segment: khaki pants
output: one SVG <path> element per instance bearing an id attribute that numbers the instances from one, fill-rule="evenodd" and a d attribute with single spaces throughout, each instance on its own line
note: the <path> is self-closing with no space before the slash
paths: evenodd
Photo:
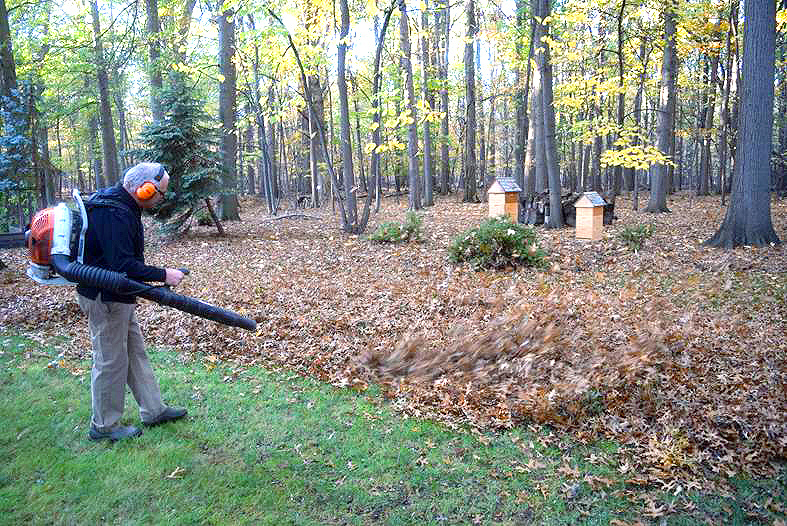
<path id="1" fill-rule="evenodd" d="M 162 413 L 166 407 L 162 402 L 158 383 L 154 375 L 144 348 L 144 342 L 135 313 L 135 305 L 116 302 L 102 302 L 100 293 L 94 301 L 77 294 L 79 305 L 83 312 L 88 315 L 93 352 L 93 361 L 91 377 L 92 417 L 91 423 L 101 431 L 106 431 L 118 423 L 123 414 L 126 389 L 127 384 L 139 406 L 141 419 L 145 422 L 150 422 Z"/>

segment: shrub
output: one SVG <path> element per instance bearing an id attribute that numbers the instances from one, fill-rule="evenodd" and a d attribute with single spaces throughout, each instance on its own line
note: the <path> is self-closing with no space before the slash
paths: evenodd
<path id="1" fill-rule="evenodd" d="M 449 259 L 454 263 L 469 262 L 476 270 L 487 269 L 497 269 L 509 267 L 526 266 L 543 267 L 545 263 L 545 254 L 538 246 L 535 232 L 532 228 L 513 222 L 507 217 L 499 217 L 486 220 L 477 228 L 466 231 L 454 239 L 449 247 Z"/>
<path id="2" fill-rule="evenodd" d="M 408 211 L 402 224 L 395 222 L 386 222 L 379 225 L 375 231 L 371 234 L 370 239 L 377 242 L 384 243 L 392 243 L 404 241 L 418 241 L 421 239 L 423 219 L 412 211 Z"/>
<path id="3" fill-rule="evenodd" d="M 652 236 L 654 230 L 652 225 L 641 225 L 625 227 L 621 232 L 619 232 L 617 237 L 626 245 L 628 249 L 636 252 L 642 248 L 646 239 Z"/>

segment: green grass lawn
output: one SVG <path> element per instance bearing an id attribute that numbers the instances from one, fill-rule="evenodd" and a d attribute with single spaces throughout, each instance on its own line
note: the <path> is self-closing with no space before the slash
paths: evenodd
<path id="1" fill-rule="evenodd" d="M 173 351 L 150 351 L 166 402 L 189 408 L 187 419 L 145 431 L 142 437 L 112 444 L 87 441 L 90 399 L 88 362 L 50 368 L 55 352 L 16 334 L 0 333 L 0 524 L 497 524 L 648 524 L 777 524 L 784 516 L 786 476 L 770 480 L 735 479 L 729 496 L 700 490 L 674 494 L 627 484 L 618 469 L 617 444 L 575 445 L 566 437 L 546 441 L 548 430 L 483 433 L 451 429 L 425 420 L 403 418 L 373 389 L 363 393 L 334 387 L 287 373 L 255 368 L 235 370 L 221 364 L 182 361 Z M 136 404 L 129 393 L 124 424 L 140 425 Z M 651 500 L 659 511 L 645 514 Z"/>

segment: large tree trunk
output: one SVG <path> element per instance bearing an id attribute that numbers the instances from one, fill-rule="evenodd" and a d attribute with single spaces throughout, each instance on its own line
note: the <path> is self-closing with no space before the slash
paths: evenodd
<path id="1" fill-rule="evenodd" d="M 236 123 L 236 71 L 234 62 L 235 48 L 235 13 L 231 10 L 226 10 L 219 16 L 219 70 L 224 79 L 220 82 L 219 97 L 219 117 L 222 127 L 221 149 L 223 173 L 222 184 L 224 192 L 220 197 L 219 202 L 220 206 L 219 215 L 221 220 L 240 220 L 237 192 L 237 170 L 235 161 L 237 152 Z"/>
<path id="2" fill-rule="evenodd" d="M 770 207 L 770 191 L 771 177 L 770 160 L 772 140 L 775 58 L 775 3 L 770 1 L 744 2 L 744 18 L 746 22 L 744 30 L 743 79 L 737 153 L 732 194 L 725 218 L 715 235 L 705 243 L 710 246 L 728 248 L 745 245 L 758 247 L 781 242 L 773 229 Z"/>
<path id="3" fill-rule="evenodd" d="M 7 97 L 11 96 L 12 91 L 17 90 L 18 88 L 15 66 L 12 49 L 12 44 L 7 8 L 4 0 L 0 0 L 0 95 Z"/>
<path id="4" fill-rule="evenodd" d="M 558 228 L 564 225 L 561 200 L 561 185 L 557 152 L 555 115 L 553 101 L 553 82 L 551 58 L 549 42 L 549 26 L 546 22 L 541 24 L 540 34 L 544 37 L 543 42 L 543 52 L 536 55 L 541 72 L 544 124 L 545 158 L 546 162 L 550 209 L 549 221 L 546 226 L 553 228 Z M 548 20 L 551 14 L 551 0 L 537 0 L 539 4 L 539 16 L 541 20 Z"/>
<path id="5" fill-rule="evenodd" d="M 663 155 L 669 156 L 671 151 L 675 101 L 675 71 L 676 67 L 675 46 L 675 37 L 676 31 L 675 14 L 670 6 L 664 9 L 665 27 L 664 34 L 665 40 L 661 76 L 659 110 L 657 115 L 658 129 L 657 146 Z M 668 168 L 666 164 L 657 163 L 654 167 L 651 182 L 651 190 L 650 199 L 645 211 L 651 213 L 669 212 L 666 201 L 667 189 Z"/>
<path id="6" fill-rule="evenodd" d="M 120 177 L 117 156 L 117 152 L 109 92 L 109 83 L 104 59 L 98 8 L 97 2 L 94 0 L 90 2 L 91 8 L 94 43 L 95 64 L 99 91 L 99 99 L 100 109 L 99 113 L 102 142 L 103 160 L 102 164 L 104 177 L 106 184 L 116 180 Z"/>
<path id="7" fill-rule="evenodd" d="M 422 8 L 421 48 L 422 60 L 422 91 L 424 103 L 428 106 L 427 111 L 433 111 L 431 92 L 429 88 L 430 68 L 430 51 L 428 43 L 428 27 L 429 21 L 427 4 L 427 0 L 424 0 Z M 430 127 L 430 121 L 427 117 L 423 124 L 424 146 L 423 166 L 424 180 L 424 206 L 432 206 L 434 203 L 433 191 L 432 154 L 433 152 Z"/>
<path id="8" fill-rule="evenodd" d="M 150 87 L 150 108 L 154 122 L 161 120 L 163 117 L 160 94 L 163 85 L 162 78 L 160 61 L 160 43 L 159 39 L 160 29 L 157 0 L 145 0 L 146 12 L 146 28 L 148 40 L 149 71 Z"/>
<path id="9" fill-rule="evenodd" d="M 348 233 L 355 230 L 357 223 L 357 208 L 355 192 L 352 148 L 350 134 L 349 109 L 345 62 L 347 50 L 346 40 L 349 34 L 350 22 L 348 0 L 340 0 L 341 26 L 338 50 L 338 62 L 337 78 L 340 113 L 340 133 L 343 181 L 344 190 L 346 197 L 346 217 L 345 228 Z"/>
<path id="10" fill-rule="evenodd" d="M 409 23 L 406 8 L 405 0 L 400 0 L 400 38 L 402 55 L 401 60 L 402 68 L 405 75 L 405 86 L 407 101 L 407 107 L 409 111 L 408 140 L 407 148 L 408 164 L 409 207 L 412 210 L 420 210 L 421 204 L 419 184 L 417 118 L 411 58 Z"/>
<path id="11" fill-rule="evenodd" d="M 475 18 L 475 0 L 467 0 L 466 7 L 467 32 L 464 55 L 466 98 L 465 156 L 464 183 L 464 202 L 478 202 L 476 171 L 477 163 L 475 145 L 477 127 L 476 126 L 476 104 L 474 58 L 474 40 L 476 36 L 477 28 Z"/>

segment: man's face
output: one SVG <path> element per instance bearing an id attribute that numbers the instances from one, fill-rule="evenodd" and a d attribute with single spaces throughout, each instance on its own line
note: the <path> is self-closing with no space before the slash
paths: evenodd
<path id="1" fill-rule="evenodd" d="M 145 210 L 150 210 L 154 208 L 163 202 L 165 198 L 164 196 L 167 192 L 169 181 L 169 176 L 166 172 L 157 186 L 159 186 L 158 190 L 154 196 L 150 199 L 146 201 L 140 202 L 140 207 Z"/>

